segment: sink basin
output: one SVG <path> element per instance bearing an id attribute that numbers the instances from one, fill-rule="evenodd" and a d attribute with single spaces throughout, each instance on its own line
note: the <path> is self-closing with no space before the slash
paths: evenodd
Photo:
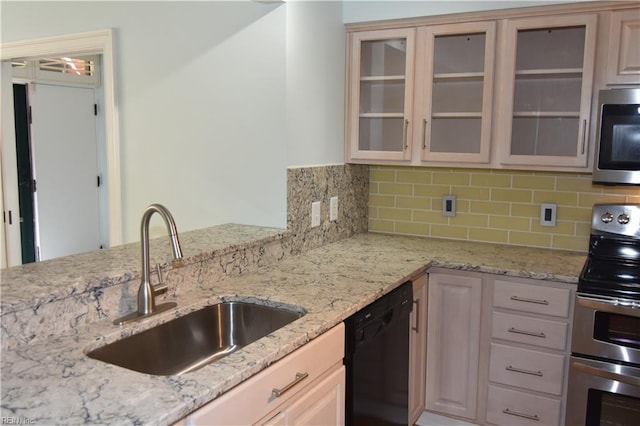
<path id="1" fill-rule="evenodd" d="M 303 314 L 290 309 L 276 308 L 253 303 L 241 302 L 225 302 L 206 307 L 139 333 L 91 351 L 87 355 L 91 358 L 99 360 L 135 371 L 155 375 L 178 375 L 192 371 L 223 357 L 300 318 Z"/>

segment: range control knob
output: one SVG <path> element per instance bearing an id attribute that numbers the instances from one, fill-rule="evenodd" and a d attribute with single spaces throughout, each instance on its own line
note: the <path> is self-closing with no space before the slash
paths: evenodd
<path id="1" fill-rule="evenodd" d="M 613 214 L 609 212 L 607 212 L 603 214 L 602 213 L 601 220 L 604 223 L 608 223 L 612 222 L 613 218 Z"/>
<path id="2" fill-rule="evenodd" d="M 625 225 L 629 223 L 630 217 L 625 213 L 623 213 L 618 216 L 617 220 L 619 224 Z"/>

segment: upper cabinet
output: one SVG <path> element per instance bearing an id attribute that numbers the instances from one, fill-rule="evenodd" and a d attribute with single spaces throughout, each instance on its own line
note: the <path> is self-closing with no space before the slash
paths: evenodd
<path id="1" fill-rule="evenodd" d="M 616 11 L 611 13 L 610 29 L 609 36 L 607 68 L 607 84 L 640 84 L 640 8 Z"/>
<path id="2" fill-rule="evenodd" d="M 623 1 L 583 2 L 558 5 L 434 16 L 382 22 L 347 24 L 348 56 L 346 118 L 346 162 L 373 164 L 393 164 L 590 172 L 596 135 L 597 95 L 599 90 L 612 85 L 640 85 L 640 8 Z"/>
<path id="3" fill-rule="evenodd" d="M 413 112 L 415 29 L 400 29 L 360 32 L 352 35 L 349 47 L 348 101 L 350 105 L 348 111 L 347 139 L 350 141 L 347 154 L 351 160 L 408 160 L 411 156 L 410 141 L 412 137 L 411 121 Z"/>
<path id="4" fill-rule="evenodd" d="M 505 26 L 502 51 L 503 57 L 500 99 L 502 103 L 501 115 L 497 130 L 502 164 L 586 167 L 588 157 L 587 144 L 592 94 L 597 15 L 587 15 L 572 15 L 508 20 Z"/>
<path id="5" fill-rule="evenodd" d="M 495 38 L 496 26 L 495 22 L 478 22 L 453 25 L 442 25 L 419 28 L 418 58 L 416 78 L 421 89 L 416 100 L 417 124 L 414 128 L 414 134 L 421 138 L 418 143 L 422 152 L 421 160 L 425 162 L 474 162 L 489 163 L 493 88 L 493 69 L 495 50 Z"/>

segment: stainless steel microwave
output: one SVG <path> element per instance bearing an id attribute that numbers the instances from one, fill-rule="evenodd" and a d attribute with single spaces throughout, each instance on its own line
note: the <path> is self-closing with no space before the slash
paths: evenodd
<path id="1" fill-rule="evenodd" d="M 592 179 L 594 183 L 629 185 L 640 185 L 640 88 L 603 89 L 599 92 L 598 115 L 598 121 L 594 167 Z"/>

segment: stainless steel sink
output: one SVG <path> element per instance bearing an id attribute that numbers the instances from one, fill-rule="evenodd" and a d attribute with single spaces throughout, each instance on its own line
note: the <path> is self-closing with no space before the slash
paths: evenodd
<path id="1" fill-rule="evenodd" d="M 192 371 L 223 357 L 259 339 L 301 317 L 303 313 L 288 309 L 276 308 L 253 303 L 241 302 L 225 302 L 206 307 L 139 333 L 91 351 L 87 355 L 92 358 L 139 372 L 156 375 L 178 375 Z"/>

